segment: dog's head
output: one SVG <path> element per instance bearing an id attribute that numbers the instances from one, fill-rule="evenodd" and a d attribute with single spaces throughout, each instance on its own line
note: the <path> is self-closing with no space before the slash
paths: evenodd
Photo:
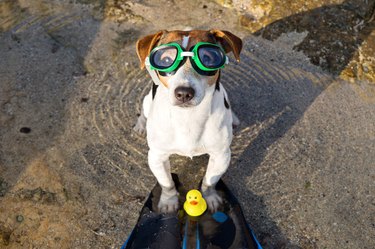
<path id="1" fill-rule="evenodd" d="M 138 40 L 136 46 L 141 65 L 141 69 L 145 67 L 145 63 L 151 62 L 152 69 L 156 71 L 157 76 L 162 84 L 168 89 L 171 104 L 182 107 L 195 106 L 201 102 L 208 88 L 213 87 L 218 80 L 220 72 L 220 67 L 224 66 L 223 55 L 226 59 L 225 53 L 232 52 L 238 62 L 242 46 L 242 40 L 228 31 L 215 30 L 203 31 L 204 30 L 181 31 L 166 31 L 164 30 L 151 35 L 146 36 Z M 180 61 L 176 61 L 176 57 L 180 57 Z M 215 64 L 218 60 L 222 60 L 219 64 Z M 173 65 L 168 63 L 175 61 Z M 162 65 L 166 65 L 167 69 Z"/>

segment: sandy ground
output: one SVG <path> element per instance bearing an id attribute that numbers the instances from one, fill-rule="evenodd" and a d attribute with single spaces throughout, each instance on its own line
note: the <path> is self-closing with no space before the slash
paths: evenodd
<path id="1" fill-rule="evenodd" d="M 229 93 L 233 108 L 242 122 L 236 131 L 232 147 L 233 154 L 231 166 L 224 179 L 242 204 L 246 218 L 265 248 L 375 248 L 375 82 L 353 79 L 345 81 L 310 63 L 311 59 L 294 48 L 309 35 L 308 31 L 283 33 L 272 41 L 252 36 L 249 30 L 239 25 L 238 12 L 212 2 L 193 0 L 187 4 L 181 1 L 31 1 L 0 1 L 0 90 L 0 248 L 119 248 L 129 234 L 136 221 L 144 200 L 155 183 L 146 161 L 147 146 L 145 138 L 134 133 L 132 128 L 140 111 L 142 98 L 150 90 L 150 78 L 139 68 L 134 46 L 139 37 L 161 29 L 182 29 L 187 26 L 206 29 L 213 27 L 229 30 L 244 38 L 244 50 L 239 64 L 233 62 L 223 70 L 222 80 Z M 203 176 L 207 159 L 203 156 L 192 160 L 176 156 L 172 156 L 173 169 L 188 186 L 195 187 Z"/>

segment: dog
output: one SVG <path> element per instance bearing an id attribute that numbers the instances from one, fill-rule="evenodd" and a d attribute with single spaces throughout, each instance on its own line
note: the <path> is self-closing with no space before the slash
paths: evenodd
<path id="1" fill-rule="evenodd" d="M 213 29 L 212 30 L 170 31 L 163 30 L 139 39 L 136 44 L 136 49 L 142 70 L 145 66 L 153 79 L 153 86 L 148 95 L 144 98 L 141 113 L 134 128 L 135 131 L 142 134 L 147 133 L 147 140 L 149 148 L 148 157 L 148 164 L 162 189 L 158 207 L 160 212 L 169 213 L 178 211 L 178 194 L 171 176 L 169 156 L 175 154 L 191 157 L 206 154 L 210 155 L 206 172 L 201 185 L 201 190 L 209 208 L 213 213 L 221 205 L 222 199 L 215 190 L 215 185 L 226 171 L 229 165 L 231 156 L 232 126 L 238 125 L 239 121 L 231 109 L 227 94 L 220 80 L 221 69 L 224 65 L 223 55 L 227 61 L 227 53 L 232 52 L 237 61 L 240 62 L 240 54 L 242 47 L 242 40 L 228 31 Z M 175 63 L 178 56 L 179 62 Z"/>

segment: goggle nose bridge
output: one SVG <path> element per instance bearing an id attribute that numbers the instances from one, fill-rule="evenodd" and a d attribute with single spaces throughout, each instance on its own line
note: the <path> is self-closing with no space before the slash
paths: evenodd
<path id="1" fill-rule="evenodd" d="M 185 52 L 181 52 L 181 56 L 184 57 L 194 57 L 195 56 L 194 52 L 188 51 L 183 51 Z"/>

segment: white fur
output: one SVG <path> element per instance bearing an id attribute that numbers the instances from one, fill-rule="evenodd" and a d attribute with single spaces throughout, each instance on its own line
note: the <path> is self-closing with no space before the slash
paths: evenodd
<path id="1" fill-rule="evenodd" d="M 232 139 L 232 126 L 233 120 L 232 111 L 224 106 L 224 97 L 228 100 L 224 87 L 220 83 L 220 91 L 215 90 L 215 84 L 209 85 L 207 76 L 198 75 L 187 61 L 168 81 L 168 88 L 160 84 L 153 100 L 151 91 L 145 98 L 143 104 L 143 112 L 147 120 L 147 139 L 150 150 L 148 156 L 149 166 L 162 188 L 161 198 L 159 204 L 160 209 L 168 212 L 177 210 L 178 198 L 170 172 L 169 155 L 176 154 L 191 157 L 208 153 L 210 157 L 205 176 L 202 185 L 203 196 L 207 199 L 210 210 L 216 210 L 221 202 L 221 198 L 213 188 L 228 168 L 231 154 L 230 147 Z M 182 105 L 175 99 L 174 91 L 178 86 L 192 87 L 195 91 L 195 97 L 187 104 Z"/>
<path id="2" fill-rule="evenodd" d="M 147 117 L 147 139 L 150 149 L 159 151 L 169 155 L 176 154 L 192 157 L 207 153 L 222 152 L 226 151 L 229 147 L 232 137 L 232 118 L 231 111 L 220 105 L 224 105 L 224 94 L 222 85 L 220 92 L 215 91 L 215 86 L 208 87 L 203 95 L 201 101 L 196 100 L 199 104 L 195 106 L 187 107 L 183 107 L 172 105 L 170 100 L 171 96 L 169 89 L 161 85 L 158 89 L 154 99 L 151 103 Z M 149 95 L 145 97 L 145 102 L 150 99 Z"/>

